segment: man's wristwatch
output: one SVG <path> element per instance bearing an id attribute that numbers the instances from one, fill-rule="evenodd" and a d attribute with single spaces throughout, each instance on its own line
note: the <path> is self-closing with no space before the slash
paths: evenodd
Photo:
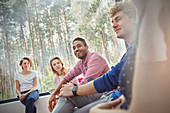
<path id="1" fill-rule="evenodd" d="M 72 92 L 74 96 L 78 96 L 76 93 L 78 86 L 74 86 L 72 90 Z"/>

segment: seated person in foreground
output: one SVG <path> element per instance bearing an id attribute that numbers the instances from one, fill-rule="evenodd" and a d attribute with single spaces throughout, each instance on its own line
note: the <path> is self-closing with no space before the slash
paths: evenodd
<path id="1" fill-rule="evenodd" d="M 170 90 L 168 90 L 170 86 L 170 44 L 170 13 L 169 15 L 170 7 L 170 0 L 156 0 L 158 1 L 151 0 L 145 1 L 133 0 L 137 7 L 140 21 L 139 20 L 138 36 L 137 34 L 138 40 L 138 44 L 136 57 L 135 64 L 135 71 L 133 79 L 133 83 L 132 87 L 126 87 L 126 90 L 132 90 L 132 95 L 131 93 L 132 100 L 128 110 L 114 109 L 116 103 L 111 102 L 109 103 L 105 103 L 98 105 L 91 109 L 90 113 L 170 113 L 170 109 L 169 105 L 170 99 Z M 128 69 L 127 65 L 125 68 Z"/>

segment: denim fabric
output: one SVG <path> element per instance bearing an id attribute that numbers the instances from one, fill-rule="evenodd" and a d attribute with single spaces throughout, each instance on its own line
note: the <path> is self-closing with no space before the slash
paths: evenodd
<path id="1" fill-rule="evenodd" d="M 25 108 L 25 113 L 36 113 L 36 108 L 34 103 L 37 99 L 38 101 L 39 96 L 39 92 L 40 91 L 36 90 L 32 92 L 22 101 L 20 102 L 25 105 L 26 109 Z M 28 91 L 21 92 L 21 94 L 28 92 L 30 90 L 26 90 Z"/>

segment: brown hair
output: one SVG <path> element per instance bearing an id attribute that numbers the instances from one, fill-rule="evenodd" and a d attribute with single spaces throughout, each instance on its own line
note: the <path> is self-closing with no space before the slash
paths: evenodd
<path id="1" fill-rule="evenodd" d="M 113 19 L 113 16 L 117 13 L 122 11 L 130 18 L 136 20 L 136 12 L 137 14 L 136 8 L 132 2 L 126 0 L 122 2 L 117 2 L 114 6 L 114 7 L 110 9 L 109 16 L 108 20 L 109 18 L 109 21 L 112 17 Z"/>
<path id="2" fill-rule="evenodd" d="M 63 75 L 63 77 L 66 73 L 66 71 L 63 65 L 64 65 L 60 58 L 59 57 L 55 57 L 50 60 L 50 65 L 53 73 L 59 75 L 59 73 L 55 70 L 54 69 L 52 65 L 52 61 L 57 59 L 58 60 L 60 61 L 63 67 L 62 66 L 61 75 Z"/>
<path id="3" fill-rule="evenodd" d="M 19 65 L 21 66 L 23 62 L 23 60 L 28 60 L 30 64 L 30 69 L 32 67 L 32 63 L 31 59 L 30 59 L 27 57 L 23 57 L 20 61 Z"/>

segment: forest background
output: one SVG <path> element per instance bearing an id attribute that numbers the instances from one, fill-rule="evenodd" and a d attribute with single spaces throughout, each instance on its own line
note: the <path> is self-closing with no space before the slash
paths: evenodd
<path id="1" fill-rule="evenodd" d="M 41 87 L 40 93 L 47 92 L 51 89 L 55 88 L 54 75 L 51 70 L 49 62 L 54 56 L 58 56 L 63 60 L 65 68 L 71 68 L 78 60 L 74 55 L 72 48 L 72 43 L 73 39 L 79 36 L 84 38 L 87 42 L 89 46 L 89 50 L 97 53 L 104 57 L 107 61 L 110 66 L 115 65 L 119 61 L 126 49 L 124 41 L 116 38 L 116 36 L 114 32 L 110 21 L 108 21 L 108 13 L 110 8 L 115 4 L 115 0 L 0 0 L 0 85 L 1 83 L 0 92 L 0 101 L 13 98 L 16 98 L 15 79 L 15 74 L 20 71 L 21 71 L 21 67 L 19 66 L 19 62 L 25 55 L 32 59 L 33 63 L 33 69 L 41 73 L 40 77 L 41 81 L 40 83 Z"/>

